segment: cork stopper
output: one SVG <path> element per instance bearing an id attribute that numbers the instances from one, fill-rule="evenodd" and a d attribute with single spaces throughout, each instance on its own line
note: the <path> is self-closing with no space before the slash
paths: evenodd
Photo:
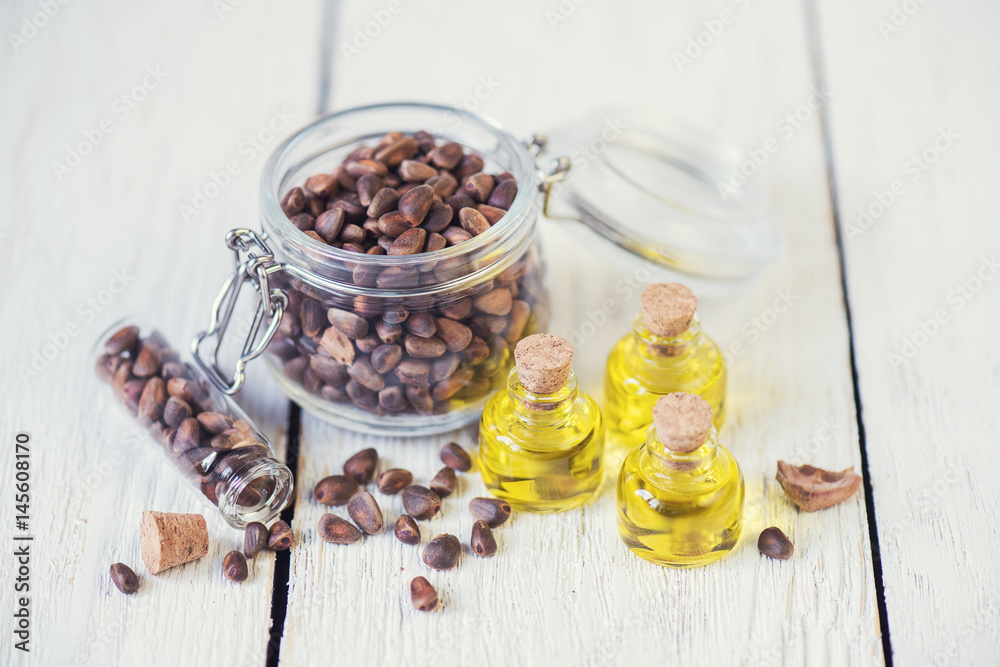
<path id="1" fill-rule="evenodd" d="M 656 336 L 675 337 L 684 333 L 690 326 L 697 309 L 698 301 L 694 293 L 687 287 L 678 283 L 655 283 L 646 287 L 641 295 L 642 315 L 645 326 Z"/>
<path id="2" fill-rule="evenodd" d="M 201 558 L 208 553 L 208 536 L 206 520 L 199 514 L 162 513 L 147 510 L 143 512 L 140 530 L 140 544 L 142 560 L 151 574 L 155 575 L 172 567 Z"/>
<path id="3" fill-rule="evenodd" d="M 574 352 L 572 345 L 564 339 L 555 335 L 542 333 L 529 336 L 523 339 L 516 345 L 514 354 L 517 373 L 521 383 L 532 394 L 551 394 L 565 386 L 569 378 L 570 366 Z"/>
<path id="4" fill-rule="evenodd" d="M 698 395 L 676 392 L 660 397 L 653 408 L 653 419 L 658 439 L 671 451 L 679 453 L 690 453 L 703 444 L 708 437 L 712 424 L 712 412 L 710 404 Z"/>

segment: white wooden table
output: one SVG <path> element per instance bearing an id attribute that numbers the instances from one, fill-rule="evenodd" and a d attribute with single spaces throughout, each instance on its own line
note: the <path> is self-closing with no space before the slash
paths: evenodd
<path id="1" fill-rule="evenodd" d="M 101 0 L 63 4 L 30 0 L 0 7 L 0 147 L 2 384 L 0 482 L 3 583 L 0 663 L 20 665 L 511 664 L 998 664 L 1000 660 L 1000 499 L 996 489 L 1000 372 L 997 196 L 1000 102 L 1000 5 L 992 1 L 724 0 L 664 3 L 532 0 L 492 3 L 445 0 L 119 3 Z M 106 322 L 133 311 L 152 313 L 174 341 L 185 341 L 206 322 L 209 304 L 229 265 L 221 238 L 233 226 L 257 226 L 256 184 L 266 156 L 281 138 L 324 110 L 389 99 L 425 99 L 478 109 L 523 136 L 609 104 L 639 105 L 696 120 L 751 151 L 773 147 L 754 178 L 770 193 L 787 240 L 785 252 L 759 280 L 735 297 L 702 301 L 704 327 L 731 353 L 729 421 L 723 434 L 747 476 L 746 535 L 733 555 L 708 568 L 675 572 L 637 560 L 616 539 L 612 486 L 585 509 L 556 516 L 519 516 L 497 533 L 501 553 L 489 561 L 467 555 L 452 573 L 431 572 L 388 532 L 349 548 L 320 543 L 312 486 L 360 447 L 375 446 L 387 465 L 407 467 L 424 480 L 434 472 L 437 446 L 449 439 L 472 443 L 475 429 L 420 440 L 365 437 L 326 425 L 292 408 L 260 365 L 238 399 L 284 452 L 297 453 L 298 490 L 293 523 L 299 542 L 287 556 L 261 555 L 243 586 L 220 577 L 220 559 L 242 539 L 182 485 L 167 463 L 131 440 L 88 368 L 88 349 Z M 588 390 L 597 391 L 605 355 L 638 306 L 638 297 L 614 292 L 622 273 L 603 263 L 600 248 L 574 245 L 575 229 L 546 223 L 555 333 L 571 332 L 610 297 L 617 310 L 577 352 L 576 368 Z M 153 578 L 139 565 L 138 524 L 142 509 L 205 512 L 212 540 L 209 557 Z M 14 649 L 14 449 L 19 431 L 31 436 L 31 653 Z M 864 471 L 864 493 L 817 514 L 799 513 L 773 480 L 778 458 Z M 469 535 L 467 500 L 484 492 L 478 477 L 467 475 L 431 531 Z M 757 554 L 755 536 L 767 525 L 780 525 L 796 544 L 792 560 L 776 563 Z M 439 613 L 419 614 L 408 604 L 408 581 L 426 574 L 443 596 Z M 118 560 L 136 565 L 144 587 L 130 598 L 112 589 L 107 566 Z M 240 171 L 221 187 L 209 187 L 231 161 Z M 385 513 L 394 520 L 399 499 L 388 499 Z"/>

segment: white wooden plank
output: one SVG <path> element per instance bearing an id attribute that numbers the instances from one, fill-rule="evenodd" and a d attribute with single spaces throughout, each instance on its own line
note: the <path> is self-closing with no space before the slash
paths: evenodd
<path id="1" fill-rule="evenodd" d="M 289 604 L 280 658 L 297 665 L 330 650 L 363 664 L 514 664 L 735 663 L 879 664 L 882 657 L 863 497 L 819 514 L 801 514 L 788 504 L 772 478 L 777 458 L 796 458 L 834 469 L 859 464 L 847 336 L 819 126 L 815 111 L 787 137 L 776 124 L 806 103 L 812 88 L 804 15 L 787 3 L 703 3 L 679 7 L 634 3 L 509 3 L 491 12 L 485 5 L 441 1 L 405 5 L 358 54 L 342 49 L 385 3 L 345 3 L 337 31 L 332 100 L 338 108 L 371 101 L 414 98 L 473 105 L 524 136 L 611 103 L 644 105 L 696 120 L 752 149 L 774 136 L 780 145 L 757 177 L 769 188 L 788 237 L 788 249 L 766 276 L 737 298 L 703 302 L 704 327 L 726 348 L 741 342 L 730 376 L 731 414 L 723 436 L 741 461 L 747 481 L 747 533 L 738 551 L 713 567 L 676 572 L 638 561 L 617 541 L 611 483 L 594 505 L 558 516 L 520 516 L 497 531 L 501 553 L 485 562 L 467 553 L 457 571 L 434 574 L 419 561 L 420 549 L 402 546 L 386 533 L 349 547 L 321 544 L 314 530 L 324 510 L 311 499 L 311 486 L 359 448 L 377 446 L 389 466 L 408 467 L 425 482 L 436 469 L 436 448 L 450 437 L 470 444 L 475 428 L 437 438 L 405 440 L 358 436 L 304 417 L 300 465 L 301 485 L 294 523 L 303 545 L 292 553 Z M 574 231 L 546 224 L 555 331 L 567 335 L 610 298 L 618 309 L 579 350 L 574 364 L 586 387 L 597 391 L 606 352 L 627 327 L 639 297 L 614 292 L 622 273 L 603 264 L 600 250 L 571 244 Z M 471 524 L 466 502 L 484 491 L 477 477 L 466 475 L 458 497 L 446 499 L 442 517 L 422 526 L 426 535 L 453 531 L 466 543 Z M 766 561 L 755 551 L 757 532 L 772 523 L 786 530 L 796 545 L 796 556 L 786 564 Z M 679 71 L 673 56 L 725 9 L 731 21 L 693 63 Z M 427 576 L 442 592 L 443 611 L 422 616 L 409 605 L 407 585 L 417 575 Z M 792 306 L 774 321 L 767 312 L 780 291 L 792 292 Z M 390 527 L 401 509 L 398 499 L 380 498 Z M 562 6 L 574 9 L 552 28 L 546 14 Z M 497 82 L 490 95 L 475 96 L 482 79 Z"/>
<path id="2" fill-rule="evenodd" d="M 1000 649 L 1000 539 L 996 529 L 1000 506 L 991 474 L 1000 463 L 994 442 L 1000 383 L 997 376 L 998 350 L 995 339 L 1000 301 L 996 257 L 1000 234 L 995 222 L 998 199 L 992 181 L 1000 172 L 990 153 L 1000 147 L 1000 100 L 994 84 L 1000 71 L 1000 47 L 995 38 L 1000 12 L 995 2 L 946 3 L 884 2 L 819 3 L 827 75 L 832 88 L 842 92 L 829 106 L 832 143 L 861 396 L 881 550 L 892 648 L 899 664 L 993 664 Z"/>
<path id="3" fill-rule="evenodd" d="M 32 493 L 31 654 L 24 655 L 9 641 L 14 590 L 6 585 L 0 598 L 5 617 L 0 662 L 7 664 L 264 664 L 269 625 L 273 555 L 260 556 L 253 565 L 251 580 L 239 587 L 221 577 L 221 557 L 243 541 L 212 508 L 203 505 L 152 447 L 129 446 L 123 439 L 129 425 L 94 378 L 86 356 L 102 327 L 125 313 L 150 312 L 179 347 L 207 322 L 208 308 L 229 266 L 222 236 L 230 227 L 256 224 L 257 179 L 266 155 L 248 156 L 240 143 L 268 126 L 277 109 L 286 109 L 300 125 L 316 108 L 319 3 L 306 1 L 276 5 L 244 3 L 219 17 L 211 3 L 128 4 L 95 1 L 64 6 L 16 53 L 6 39 L 39 10 L 41 2 L 4 3 L 0 75 L 4 96 L 0 137 L 0 199 L 3 203 L 0 320 L 2 331 L 0 414 L 5 445 L 2 461 L 4 572 L 12 572 L 13 437 L 21 429 L 32 435 Z M 202 512 L 208 520 L 212 548 L 207 558 L 154 577 L 145 572 L 138 553 L 138 523 L 143 509 Z M 288 402 L 259 373 L 239 399 L 282 449 Z M 242 169 L 201 214 L 187 222 L 178 210 L 232 160 Z M 82 161 L 59 181 L 51 166 L 99 125 L 107 117 L 112 129 Z M 39 376 L 22 380 L 17 369 L 71 324 L 76 332 Z M 122 596 L 109 582 L 108 565 L 120 560 L 132 565 L 144 581 L 135 597 Z M 134 110 L 120 100 L 147 76 L 147 68 L 160 69 L 162 81 L 151 90 L 135 93 Z M 103 293 L 117 270 L 132 276 L 118 294 Z M 96 317 L 78 303 L 110 297 Z"/>

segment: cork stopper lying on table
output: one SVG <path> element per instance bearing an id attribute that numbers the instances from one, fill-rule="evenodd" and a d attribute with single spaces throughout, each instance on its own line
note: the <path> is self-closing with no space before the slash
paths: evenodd
<path id="1" fill-rule="evenodd" d="M 654 283 L 645 288 L 641 296 L 643 322 L 648 330 L 656 336 L 669 337 L 681 336 L 690 326 L 698 306 L 698 299 L 688 287 L 678 283 Z"/>
<path id="2" fill-rule="evenodd" d="M 155 575 L 172 567 L 201 558 L 208 553 L 208 536 L 206 520 L 199 514 L 184 514 L 156 512 L 147 510 L 143 512 L 140 530 L 140 543 L 142 559 L 151 574 Z"/>
<path id="3" fill-rule="evenodd" d="M 514 354 L 517 373 L 521 383 L 532 394 L 551 394 L 565 386 L 569 377 L 574 350 L 571 344 L 559 336 L 543 333 L 525 337 L 516 345 Z"/>
<path id="4" fill-rule="evenodd" d="M 653 419 L 657 437 L 664 446 L 671 451 L 682 454 L 690 453 L 702 445 L 708 437 L 712 424 L 712 412 L 710 404 L 700 396 L 680 392 L 676 392 L 660 397 L 653 408 Z"/>

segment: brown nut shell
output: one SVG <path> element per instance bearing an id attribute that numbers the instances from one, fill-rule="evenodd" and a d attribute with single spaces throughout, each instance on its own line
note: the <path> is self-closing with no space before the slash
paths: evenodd
<path id="1" fill-rule="evenodd" d="M 785 560 L 789 558 L 794 553 L 794 548 L 791 542 L 780 528 L 772 526 L 765 529 L 760 533 L 757 545 L 760 553 L 774 559 Z"/>
<path id="2" fill-rule="evenodd" d="M 358 483 L 354 478 L 347 475 L 333 475 L 324 478 L 318 482 L 314 490 L 315 499 L 321 504 L 329 506 L 337 506 L 346 504 L 351 497 L 358 491 Z"/>
<path id="3" fill-rule="evenodd" d="M 420 539 L 420 532 L 419 527 L 413 517 L 406 514 L 401 514 L 395 524 L 394 533 L 397 539 L 405 544 L 413 545 L 419 543 Z"/>
<path id="4" fill-rule="evenodd" d="M 385 471 L 380 474 L 377 481 L 377 487 L 380 492 L 384 494 L 391 495 L 397 493 L 406 487 L 409 486 L 413 479 L 412 473 L 404 469 L 394 468 Z"/>
<path id="5" fill-rule="evenodd" d="M 370 482 L 374 474 L 378 461 L 378 452 L 373 448 L 368 448 L 358 452 L 346 460 L 343 466 L 344 473 L 352 478 L 359 484 L 366 484 Z"/>
<path id="6" fill-rule="evenodd" d="M 426 546 L 423 555 L 423 559 L 426 564 L 436 570 L 446 570 L 454 568 L 458 563 L 461 552 L 461 544 L 456 536 L 449 534 L 442 534 L 434 537 Z"/>
<path id="7" fill-rule="evenodd" d="M 323 515 L 318 522 L 317 529 L 317 533 L 323 541 L 335 544 L 348 544 L 358 542 L 361 538 L 361 531 L 355 525 L 344 519 L 333 514 L 328 513 Z"/>
<path id="8" fill-rule="evenodd" d="M 110 577 L 115 586 L 123 593 L 127 595 L 132 595 L 138 591 L 140 584 L 139 578 L 133 570 L 128 566 L 122 563 L 115 563 L 110 566 Z"/>
<path id="9" fill-rule="evenodd" d="M 415 609 L 426 612 L 434 610 L 438 604 L 438 596 L 436 591 L 426 578 L 419 576 L 412 580 L 410 586 L 411 600 Z"/>
<path id="10" fill-rule="evenodd" d="M 225 577 L 231 582 L 238 583 L 245 581 L 248 577 L 249 571 L 246 559 L 242 553 L 234 549 L 226 555 L 223 562 L 223 572 Z"/>
<path id="11" fill-rule="evenodd" d="M 413 485 L 404 489 L 402 495 L 403 506 L 407 513 L 416 519 L 423 520 L 432 518 L 440 512 L 441 506 L 441 498 L 433 491 L 423 486 Z"/>
<path id="12" fill-rule="evenodd" d="M 472 469 L 472 458 L 462 446 L 455 442 L 449 442 L 444 445 L 440 451 L 439 455 L 442 462 L 448 467 L 461 472 L 466 472 Z"/>
<path id="13" fill-rule="evenodd" d="M 457 477 L 454 469 L 445 465 L 434 477 L 429 483 L 429 488 L 442 498 L 449 496 L 457 489 Z"/>
<path id="14" fill-rule="evenodd" d="M 257 522 L 251 522 L 246 525 L 244 537 L 244 555 L 248 558 L 254 558 L 267 545 L 269 534 L 267 527 L 263 523 Z"/>
<path id="15" fill-rule="evenodd" d="M 269 528 L 268 548 L 274 551 L 281 551 L 290 549 L 294 542 L 294 534 L 288 523 L 280 519 Z"/>
<path id="16" fill-rule="evenodd" d="M 489 524 L 483 520 L 478 520 L 473 524 L 471 536 L 470 545 L 475 554 L 482 557 L 491 557 L 496 554 L 498 547 Z"/>
<path id="17" fill-rule="evenodd" d="M 372 495 L 365 491 L 359 491 L 351 497 L 348 503 L 348 512 L 351 518 L 364 533 L 371 535 L 380 532 L 383 526 L 383 516 L 380 508 Z"/>
<path id="18" fill-rule="evenodd" d="M 782 487 L 788 499 L 804 511 L 811 512 L 830 507 L 846 500 L 853 496 L 861 485 L 861 478 L 852 467 L 838 472 L 827 471 L 810 465 L 795 466 L 783 461 L 778 461 L 776 479 Z"/>
<path id="19" fill-rule="evenodd" d="M 469 504 L 469 509 L 472 516 L 479 520 L 484 520 L 492 529 L 504 523 L 509 519 L 511 512 L 511 506 L 505 501 L 495 498 L 478 497 L 471 500 Z"/>

